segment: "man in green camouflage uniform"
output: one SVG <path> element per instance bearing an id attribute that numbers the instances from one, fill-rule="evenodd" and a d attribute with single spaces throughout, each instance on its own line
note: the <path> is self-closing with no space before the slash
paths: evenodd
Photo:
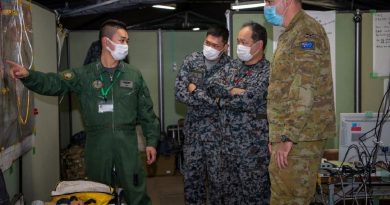
<path id="1" fill-rule="evenodd" d="M 155 148 L 159 135 L 159 122 L 153 110 L 153 104 L 147 86 L 140 72 L 132 66 L 121 61 L 126 57 L 128 50 L 128 34 L 124 23 L 112 19 L 104 23 L 100 31 L 101 35 L 102 51 L 100 60 L 79 68 L 66 70 L 59 74 L 53 73 L 44 73 L 27 69 L 13 62 L 8 62 L 11 68 L 11 75 L 15 78 L 19 78 L 29 89 L 40 94 L 55 96 L 62 95 L 68 92 L 73 92 L 78 96 L 81 113 L 87 135 L 85 152 L 86 172 L 89 179 L 111 185 L 113 167 L 115 167 L 119 184 L 124 190 L 124 197 L 128 205 L 150 205 L 151 201 L 146 192 L 146 183 L 143 163 L 140 158 L 135 127 L 137 123 L 141 124 L 146 140 L 146 146 L 147 163 L 152 164 L 156 158 L 156 152 Z"/>
<path id="2" fill-rule="evenodd" d="M 271 160 L 269 168 L 271 183 L 271 205 L 280 204 L 308 205 L 314 195 L 317 173 L 327 138 L 335 136 L 335 117 L 329 42 L 323 27 L 314 19 L 306 14 L 302 9 L 300 0 L 275 0 L 266 2 L 264 13 L 266 20 L 276 26 L 283 26 L 287 29 L 279 37 L 278 44 L 271 66 L 268 93 L 268 106 L 267 110 L 269 122 L 269 133 L 271 145 Z"/>

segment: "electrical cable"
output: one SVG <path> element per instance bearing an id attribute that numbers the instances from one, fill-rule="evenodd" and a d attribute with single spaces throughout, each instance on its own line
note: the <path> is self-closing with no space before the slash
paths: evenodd
<path id="1" fill-rule="evenodd" d="M 23 2 L 16 2 L 16 9 L 20 27 L 20 31 L 19 40 L 15 43 L 17 43 L 17 60 L 23 67 L 24 65 L 24 61 L 22 53 L 22 43 L 24 38 L 22 37 L 25 37 L 27 46 L 28 46 L 31 55 L 29 56 L 30 58 L 29 63 L 27 69 L 31 70 L 33 63 L 33 50 L 32 45 L 27 32 L 27 27 L 24 20 L 23 5 L 22 7 Z M 14 81 L 15 83 L 16 99 L 17 103 L 18 117 L 18 122 L 22 125 L 26 125 L 30 116 L 30 99 L 31 95 L 29 90 L 27 90 L 27 98 L 25 115 L 26 116 L 22 117 L 21 98 L 21 92 L 20 90 L 18 91 L 17 81 Z"/>
<path id="2" fill-rule="evenodd" d="M 340 179 L 343 196 L 343 201 L 345 205 L 346 196 L 350 196 L 353 201 L 353 204 L 359 204 L 358 199 L 364 196 L 365 204 L 373 204 L 373 188 L 372 174 L 376 169 L 376 167 L 384 168 L 385 170 L 389 170 L 389 163 L 387 153 L 388 148 L 384 149 L 380 138 L 382 134 L 384 125 L 390 116 L 390 80 L 386 91 L 381 101 L 377 114 L 374 128 L 369 130 L 359 137 L 359 141 L 358 144 L 353 144 L 349 146 L 340 166 L 342 169 L 338 170 L 337 173 Z M 355 164 L 355 170 L 344 165 L 348 155 L 352 150 L 356 150 L 358 160 L 358 164 Z M 343 177 L 352 177 L 352 189 L 347 193 L 345 192 L 344 187 Z M 384 152 L 384 161 L 377 161 L 378 150 Z M 368 147 L 366 141 L 373 138 L 373 147 Z M 355 190 L 354 185 L 356 179 L 359 179 L 358 186 Z"/>

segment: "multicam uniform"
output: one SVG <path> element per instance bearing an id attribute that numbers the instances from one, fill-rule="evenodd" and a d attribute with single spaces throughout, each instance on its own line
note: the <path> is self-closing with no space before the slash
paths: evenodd
<path id="1" fill-rule="evenodd" d="M 268 169 L 269 160 L 268 141 L 268 123 L 266 117 L 266 101 L 269 72 L 269 63 L 265 58 L 255 64 L 248 66 L 239 61 L 234 61 L 230 66 L 226 66 L 224 70 L 215 74 L 209 87 L 210 94 L 214 97 L 219 98 L 219 105 L 221 109 L 221 120 L 223 138 L 222 143 L 222 149 L 224 177 L 224 204 L 228 205 L 232 204 L 237 205 L 262 205 L 269 204 L 270 188 Z M 231 96 L 228 92 L 233 88 L 241 88 L 247 90 L 243 94 Z"/>
<path id="2" fill-rule="evenodd" d="M 78 96 L 82 118 L 85 126 L 87 137 L 85 152 L 86 172 L 89 179 L 111 185 L 112 171 L 114 165 L 119 179 L 119 186 L 123 188 L 126 202 L 130 205 L 150 205 L 151 201 L 146 192 L 146 183 L 143 163 L 140 158 L 135 127 L 137 122 L 141 124 L 148 146 L 156 147 L 159 136 L 159 122 L 153 111 L 153 106 L 147 86 L 140 72 L 131 66 L 123 62 L 119 63 L 114 73 L 110 73 L 105 70 L 100 62 L 95 62 L 80 68 L 67 70 L 59 74 L 51 73 L 46 74 L 36 71 L 31 71 L 28 77 L 21 79 L 25 86 L 38 94 L 57 96 L 69 92 L 73 92 Z"/>
<path id="3" fill-rule="evenodd" d="M 218 123 L 219 116 L 218 109 L 215 99 L 211 98 L 206 90 L 209 83 L 209 78 L 226 64 L 230 62 L 230 57 L 224 54 L 220 58 L 217 64 L 208 68 L 205 62 L 205 58 L 202 52 L 195 52 L 186 57 L 177 76 L 175 84 L 176 89 L 175 94 L 177 100 L 187 105 L 187 113 L 185 121 L 184 134 L 185 136 L 183 148 L 184 160 L 184 187 L 186 204 L 197 205 L 206 205 L 206 177 L 208 186 L 208 200 L 210 204 L 215 205 L 222 204 L 221 199 L 221 189 L 220 184 L 221 180 L 220 171 L 220 166 L 221 162 L 220 155 L 220 129 Z M 197 87 L 194 92 L 189 93 L 187 89 L 189 83 L 194 83 Z"/>
<path id="4" fill-rule="evenodd" d="M 314 194 L 316 177 L 325 144 L 327 138 L 335 136 L 335 117 L 332 82 L 330 52 L 328 39 L 322 26 L 315 20 L 302 11 L 299 11 L 279 38 L 278 44 L 271 67 L 270 78 L 270 83 L 268 91 L 268 117 L 270 124 L 270 140 L 273 144 L 270 164 L 269 168 L 271 181 L 271 204 L 309 204 L 311 198 Z M 295 143 L 288 156 L 288 168 L 279 170 L 275 157 L 275 151 L 279 145 L 281 135 L 285 135 Z"/>

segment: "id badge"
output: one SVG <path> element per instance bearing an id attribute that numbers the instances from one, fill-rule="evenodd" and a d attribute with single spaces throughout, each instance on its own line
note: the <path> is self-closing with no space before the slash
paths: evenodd
<path id="1" fill-rule="evenodd" d="M 113 112 L 114 108 L 113 102 L 111 101 L 100 101 L 98 104 L 98 113 L 100 113 Z"/>

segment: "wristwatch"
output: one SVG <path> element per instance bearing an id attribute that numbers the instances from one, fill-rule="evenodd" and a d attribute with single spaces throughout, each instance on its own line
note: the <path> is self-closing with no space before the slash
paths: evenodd
<path id="1" fill-rule="evenodd" d="M 293 142 L 289 139 L 291 138 L 289 138 L 285 135 L 281 135 L 280 140 L 282 142 Z"/>

